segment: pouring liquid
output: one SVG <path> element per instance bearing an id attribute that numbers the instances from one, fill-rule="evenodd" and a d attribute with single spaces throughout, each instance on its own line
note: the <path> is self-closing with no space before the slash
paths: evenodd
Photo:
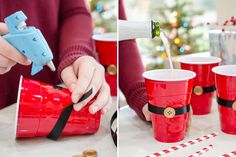
<path id="1" fill-rule="evenodd" d="M 170 44 L 165 34 L 161 31 L 160 36 L 161 39 L 163 43 L 166 50 L 167 56 L 168 56 L 169 64 L 171 71 L 173 70 L 173 64 L 171 55 L 170 50 Z"/>

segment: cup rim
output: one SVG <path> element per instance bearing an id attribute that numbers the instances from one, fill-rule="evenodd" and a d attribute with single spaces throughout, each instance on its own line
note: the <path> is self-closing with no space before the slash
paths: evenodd
<path id="1" fill-rule="evenodd" d="M 222 66 L 217 66 L 213 68 L 212 67 L 212 71 L 216 74 L 225 76 L 229 76 L 236 77 L 236 65 L 220 65 Z"/>
<path id="2" fill-rule="evenodd" d="M 17 128 L 18 120 L 19 108 L 20 100 L 21 90 L 23 78 L 22 74 L 20 77 L 18 89 L 17 101 L 16 106 L 16 113 L 15 118 L 14 131 L 15 139 L 17 136 Z"/>
<path id="3" fill-rule="evenodd" d="M 97 41 L 103 41 L 114 42 L 115 41 L 116 43 L 117 39 L 117 33 L 115 32 L 111 32 L 109 33 L 95 34 L 92 36 L 93 39 Z"/>
<path id="4" fill-rule="evenodd" d="M 177 61 L 181 63 L 188 64 L 192 64 L 197 65 L 199 64 L 201 65 L 205 64 L 203 65 L 208 64 L 214 64 L 219 63 L 223 60 L 221 58 L 213 56 L 207 56 L 209 57 L 203 56 L 182 56 L 178 58 Z"/>
<path id="5" fill-rule="evenodd" d="M 182 81 L 189 80 L 195 77 L 196 75 L 196 73 L 192 71 L 188 70 L 178 69 L 155 69 L 157 70 L 152 70 L 144 72 L 143 75 L 144 78 L 149 80 L 158 81 L 167 81 L 167 82 Z M 178 77 L 170 79 L 171 78 L 164 78 L 162 77 L 158 78 L 157 76 L 158 72 L 160 75 L 158 76 L 161 76 L 161 72 L 163 77 L 163 73 L 172 73 L 170 72 L 175 72 L 184 74 L 184 73 L 188 76 L 182 77 Z M 152 73 L 156 73 L 151 76 L 147 76 L 150 75 Z"/>

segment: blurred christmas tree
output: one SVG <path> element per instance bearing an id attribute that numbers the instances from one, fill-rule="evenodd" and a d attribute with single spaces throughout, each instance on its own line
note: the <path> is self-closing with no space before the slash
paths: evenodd
<path id="1" fill-rule="evenodd" d="M 185 0 L 178 0 L 172 1 L 171 5 L 164 2 L 162 6 L 158 5 L 154 5 L 157 0 L 151 0 L 150 11 L 149 13 L 151 18 L 156 20 L 160 22 L 160 26 L 167 36 L 171 46 L 171 52 L 172 56 L 181 55 L 198 52 L 206 51 L 208 48 L 207 41 L 203 40 L 203 30 L 202 24 L 198 24 L 194 21 L 196 17 L 202 16 L 203 10 L 195 9 L 193 5 L 193 1 Z M 146 48 L 151 52 L 151 56 L 150 56 L 153 60 L 153 62 L 147 66 L 147 69 L 163 68 L 163 60 L 167 57 L 164 46 L 161 40 L 157 39 L 150 42 Z M 154 19 L 158 16 L 158 19 Z"/>
<path id="2" fill-rule="evenodd" d="M 95 29 L 94 28 L 94 33 L 97 34 L 107 32 L 116 32 L 116 21 L 117 17 L 116 12 L 116 0 L 87 0 L 89 1 L 92 13 L 93 21 Z"/>

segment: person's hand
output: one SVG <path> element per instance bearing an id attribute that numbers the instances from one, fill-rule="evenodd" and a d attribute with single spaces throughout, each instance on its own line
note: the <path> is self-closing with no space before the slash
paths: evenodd
<path id="1" fill-rule="evenodd" d="M 189 114 L 188 122 L 187 127 L 187 133 L 190 129 L 192 121 L 192 117 L 193 111 L 191 106 L 190 105 L 190 110 L 188 114 Z"/>
<path id="2" fill-rule="evenodd" d="M 7 33 L 8 31 L 7 27 L 5 23 L 0 23 L 0 74 L 4 74 L 6 73 L 17 63 L 24 65 L 30 65 L 31 63 L 31 61 L 29 60 L 12 46 L 3 38 L 1 36 Z"/>
<path id="3" fill-rule="evenodd" d="M 148 109 L 148 104 L 145 104 L 142 109 L 142 111 L 145 117 L 146 121 L 151 121 L 151 113 Z M 187 132 L 191 126 L 192 117 L 191 119 L 192 116 L 191 116 L 193 113 L 191 106 L 190 105 L 190 110 L 188 114 L 189 114 L 188 122 L 187 127 Z"/>
<path id="4" fill-rule="evenodd" d="M 142 109 L 142 111 L 145 117 L 146 121 L 151 121 L 151 113 L 148 109 L 148 104 L 145 104 Z"/>
<path id="5" fill-rule="evenodd" d="M 102 109 L 102 113 L 104 114 L 110 107 L 112 103 L 112 100 L 110 94 L 110 88 L 105 79 L 104 73 L 105 73 L 104 67 L 98 63 L 95 59 L 89 56 L 83 56 L 79 58 L 73 63 L 73 64 L 65 68 L 61 73 L 61 77 L 66 86 L 67 86 L 72 93 L 71 97 L 73 102 L 78 104 L 74 104 L 74 109 L 77 111 L 81 110 L 97 93 L 97 97 L 95 101 L 90 105 L 89 110 L 90 113 L 94 114 L 98 111 Z M 78 101 L 82 96 L 84 94 L 89 90 L 92 88 L 93 89 L 93 93 L 86 99 L 83 101 L 78 103 Z"/>

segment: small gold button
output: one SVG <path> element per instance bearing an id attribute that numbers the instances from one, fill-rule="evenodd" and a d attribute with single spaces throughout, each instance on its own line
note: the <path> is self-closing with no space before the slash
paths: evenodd
<path id="1" fill-rule="evenodd" d="M 236 111 L 236 100 L 232 105 L 233 110 Z"/>
<path id="2" fill-rule="evenodd" d="M 193 92 L 194 94 L 199 96 L 203 94 L 203 88 L 200 86 L 195 86 Z"/>
<path id="3" fill-rule="evenodd" d="M 110 64 L 107 68 L 107 70 L 108 74 L 112 75 L 116 75 L 117 73 L 117 69 L 115 65 L 114 64 Z"/>
<path id="4" fill-rule="evenodd" d="M 92 149 L 88 149 L 84 151 L 83 154 L 84 157 L 97 157 L 97 151 Z"/>
<path id="5" fill-rule="evenodd" d="M 164 112 L 164 116 L 168 118 L 173 118 L 174 117 L 176 113 L 174 108 L 169 107 L 165 109 Z"/>

